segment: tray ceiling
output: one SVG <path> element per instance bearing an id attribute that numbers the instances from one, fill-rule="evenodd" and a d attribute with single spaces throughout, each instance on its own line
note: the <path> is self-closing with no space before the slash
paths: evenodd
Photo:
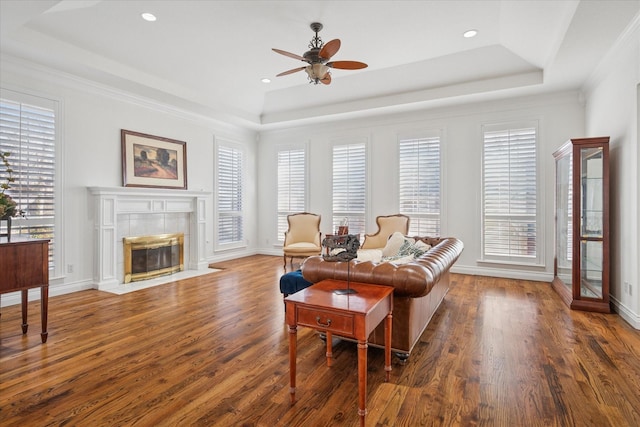
<path id="1" fill-rule="evenodd" d="M 243 1 L 69 1 L 1 1 L 0 46 L 3 61 L 27 60 L 185 109 L 257 129 L 291 124 L 297 121 L 391 111 L 475 100 L 580 88 L 621 34 L 637 17 L 640 1 Z M 273 52 L 272 47 L 303 54 L 313 34 L 308 25 L 316 20 L 325 26 L 320 35 L 325 42 L 339 37 L 343 44 L 333 60 L 358 60 L 370 65 L 364 70 L 333 70 L 330 86 L 308 84 L 303 72 L 275 78 L 281 72 L 305 64 Z M 145 22 L 139 14 L 149 11 L 157 16 L 157 22 Z M 461 36 L 468 28 L 480 31 L 477 37 L 468 39 Z M 268 85 L 260 81 L 265 77 L 272 79 Z"/>

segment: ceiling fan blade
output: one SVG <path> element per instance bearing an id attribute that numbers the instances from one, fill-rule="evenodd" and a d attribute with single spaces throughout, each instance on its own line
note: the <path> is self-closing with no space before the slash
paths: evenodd
<path id="1" fill-rule="evenodd" d="M 324 59 L 329 59 L 334 55 L 337 53 L 340 48 L 342 42 L 338 39 L 334 39 L 325 44 L 322 48 L 319 53 L 319 56 Z"/>
<path id="2" fill-rule="evenodd" d="M 324 65 L 332 68 L 353 70 L 366 68 L 368 65 L 364 63 L 356 61 L 332 61 L 334 62 L 329 62 Z"/>
<path id="3" fill-rule="evenodd" d="M 282 76 L 294 73 L 300 71 L 304 70 L 307 67 L 298 67 L 300 68 L 296 68 L 282 72 L 276 75 L 276 77 Z"/>
<path id="4" fill-rule="evenodd" d="M 323 79 L 320 79 L 320 81 L 322 84 L 329 85 L 331 82 L 331 74 L 329 73 L 327 73 Z"/>
<path id="5" fill-rule="evenodd" d="M 299 55 L 285 51 L 279 49 L 273 48 L 272 49 L 273 51 L 280 54 L 296 59 L 306 62 L 308 61 L 303 57 Z"/>

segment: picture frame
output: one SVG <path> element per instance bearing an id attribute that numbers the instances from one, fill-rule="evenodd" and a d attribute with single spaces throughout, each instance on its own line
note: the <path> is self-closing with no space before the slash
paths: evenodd
<path id="1" fill-rule="evenodd" d="M 121 129 L 123 187 L 139 187 L 177 189 L 187 189 L 187 175 L 186 142 L 147 134 L 128 130 Z"/>

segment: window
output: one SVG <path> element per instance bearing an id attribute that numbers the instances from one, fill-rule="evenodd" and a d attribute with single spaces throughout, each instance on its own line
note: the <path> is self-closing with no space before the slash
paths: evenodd
<path id="1" fill-rule="evenodd" d="M 18 208 L 24 211 L 25 219 L 19 216 L 12 218 L 12 236 L 21 235 L 30 237 L 51 239 L 49 255 L 49 265 L 55 275 L 60 275 L 59 267 L 62 263 L 57 261 L 61 255 L 57 249 L 56 234 L 56 152 L 57 138 L 56 127 L 58 105 L 56 101 L 23 94 L 3 89 L 0 101 L 0 151 L 10 153 L 9 160 L 15 182 L 10 183 L 11 188 L 5 191 L 17 202 Z M 2 167 L 0 180 L 5 181 L 6 173 Z"/>
<path id="2" fill-rule="evenodd" d="M 441 227 L 440 213 L 441 207 L 441 171 L 440 136 L 404 139 L 400 139 L 399 144 L 399 202 L 400 212 L 410 217 L 409 235 L 432 236 L 439 236 Z"/>
<path id="3" fill-rule="evenodd" d="M 349 234 L 364 234 L 365 230 L 366 184 L 366 142 L 341 145 L 334 145 L 333 150 L 333 217 L 332 226 L 335 231 L 345 218 L 348 222 Z"/>
<path id="4" fill-rule="evenodd" d="M 537 124 L 530 124 L 520 127 L 512 126 L 508 128 L 496 126 L 485 126 L 483 130 L 484 138 L 483 171 L 483 258 L 526 263 L 534 263 L 539 262 L 537 206 Z"/>
<path id="5" fill-rule="evenodd" d="M 278 170 L 278 192 L 277 205 L 278 214 L 277 235 L 279 240 L 284 238 L 284 234 L 288 228 L 287 216 L 292 213 L 303 212 L 306 210 L 306 173 L 305 148 L 296 148 L 294 149 L 283 149 L 278 152 L 277 166 Z"/>
<path id="6" fill-rule="evenodd" d="M 243 179 L 244 157 L 243 151 L 228 145 L 217 145 L 217 247 L 238 247 L 244 245 L 243 212 Z"/>

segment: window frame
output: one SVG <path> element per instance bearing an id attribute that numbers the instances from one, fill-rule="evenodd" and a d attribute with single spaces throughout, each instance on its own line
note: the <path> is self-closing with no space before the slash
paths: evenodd
<path id="1" fill-rule="evenodd" d="M 343 218 L 358 217 L 361 226 L 354 229 L 353 224 L 349 220 L 349 234 L 359 234 L 363 237 L 366 232 L 367 217 L 369 210 L 369 154 L 370 150 L 368 137 L 354 137 L 352 138 L 345 138 L 335 139 L 331 141 L 331 151 L 330 155 L 331 163 L 331 173 L 330 178 L 331 198 L 332 202 L 331 207 L 331 232 L 328 234 L 333 234 L 336 230 Z M 334 194 L 335 176 L 335 151 L 337 147 L 355 146 L 362 145 L 364 153 L 363 164 L 364 162 L 364 189 L 363 212 L 355 215 L 347 211 L 335 211 L 336 198 Z"/>
<path id="2" fill-rule="evenodd" d="M 64 214 L 63 209 L 63 154 L 64 150 L 63 135 L 63 116 L 64 106 L 62 100 L 44 93 L 32 92 L 5 86 L 1 86 L 0 91 L 0 98 L 16 103 L 33 105 L 37 107 L 52 110 L 54 115 L 54 152 L 53 183 L 53 235 L 49 247 L 50 260 L 49 265 L 49 273 L 50 281 L 53 282 L 63 278 L 65 274 L 65 247 L 63 223 Z M 33 225 L 34 218 L 28 219 L 28 212 L 27 219 L 18 216 L 12 219 L 13 227 L 28 226 Z"/>
<path id="3" fill-rule="evenodd" d="M 214 213 L 215 217 L 214 233 L 215 239 L 215 251 L 219 252 L 229 250 L 239 249 L 247 247 L 246 232 L 246 214 L 245 210 L 246 204 L 246 187 L 247 181 L 246 177 L 247 157 L 247 149 L 241 144 L 227 140 L 220 140 L 216 139 L 215 145 L 214 156 L 215 172 L 214 176 L 215 200 L 214 199 L 215 207 Z M 241 159 L 240 184 L 242 192 L 240 197 L 241 205 L 241 210 L 220 211 L 220 150 L 224 148 L 241 154 Z M 229 242 L 221 242 L 219 232 L 220 220 L 225 217 L 239 217 L 241 220 L 241 228 L 240 232 L 242 235 L 240 239 Z"/>
<path id="4" fill-rule="evenodd" d="M 443 231 L 444 223 L 444 199 L 443 195 L 445 186 L 443 169 L 445 152 L 443 138 L 444 132 L 440 129 L 426 129 L 408 133 L 401 133 L 397 135 L 397 139 L 398 171 L 397 175 L 398 183 L 398 212 L 405 215 L 409 216 L 410 222 L 409 235 L 441 236 Z M 437 214 L 426 212 L 408 212 L 403 210 L 402 189 L 402 180 L 401 176 L 403 168 L 401 144 L 406 141 L 432 140 L 437 138 L 438 147 L 439 186 L 439 193 L 438 202 L 439 208 Z M 439 230 L 433 231 L 423 232 L 415 230 L 416 218 L 436 218 Z"/>
<path id="5" fill-rule="evenodd" d="M 527 267 L 544 267 L 544 240 L 545 236 L 544 223 L 544 188 L 542 184 L 543 168 L 540 159 L 542 150 L 540 138 L 541 119 L 526 119 L 500 123 L 486 123 L 481 126 L 480 136 L 481 148 L 481 169 L 480 192 L 481 199 L 480 212 L 481 225 L 480 230 L 480 262 L 493 263 Z M 535 236 L 535 256 L 528 257 L 523 255 L 504 254 L 500 255 L 494 254 L 487 254 L 485 249 L 486 237 L 486 224 L 485 205 L 486 201 L 485 188 L 486 177 L 485 156 L 485 143 L 486 134 L 490 132 L 511 131 L 529 128 L 535 129 L 535 183 L 536 193 L 534 222 L 536 227 Z"/>
<path id="6" fill-rule="evenodd" d="M 304 212 L 308 212 L 309 198 L 309 150 L 308 143 L 302 143 L 298 144 L 292 144 L 280 145 L 276 147 L 276 157 L 275 162 L 277 171 L 276 194 L 276 222 L 275 226 L 276 242 L 281 246 L 284 242 L 284 233 L 288 228 L 288 224 L 286 224 L 286 216 L 293 213 Z M 280 153 L 285 152 L 297 151 L 302 150 L 304 155 L 303 164 L 303 186 L 302 190 L 304 195 L 304 200 L 300 209 L 292 209 L 290 204 L 288 210 L 280 210 L 280 196 L 281 192 L 280 185 Z M 280 219 L 283 214 L 285 227 L 284 231 L 280 229 Z"/>

